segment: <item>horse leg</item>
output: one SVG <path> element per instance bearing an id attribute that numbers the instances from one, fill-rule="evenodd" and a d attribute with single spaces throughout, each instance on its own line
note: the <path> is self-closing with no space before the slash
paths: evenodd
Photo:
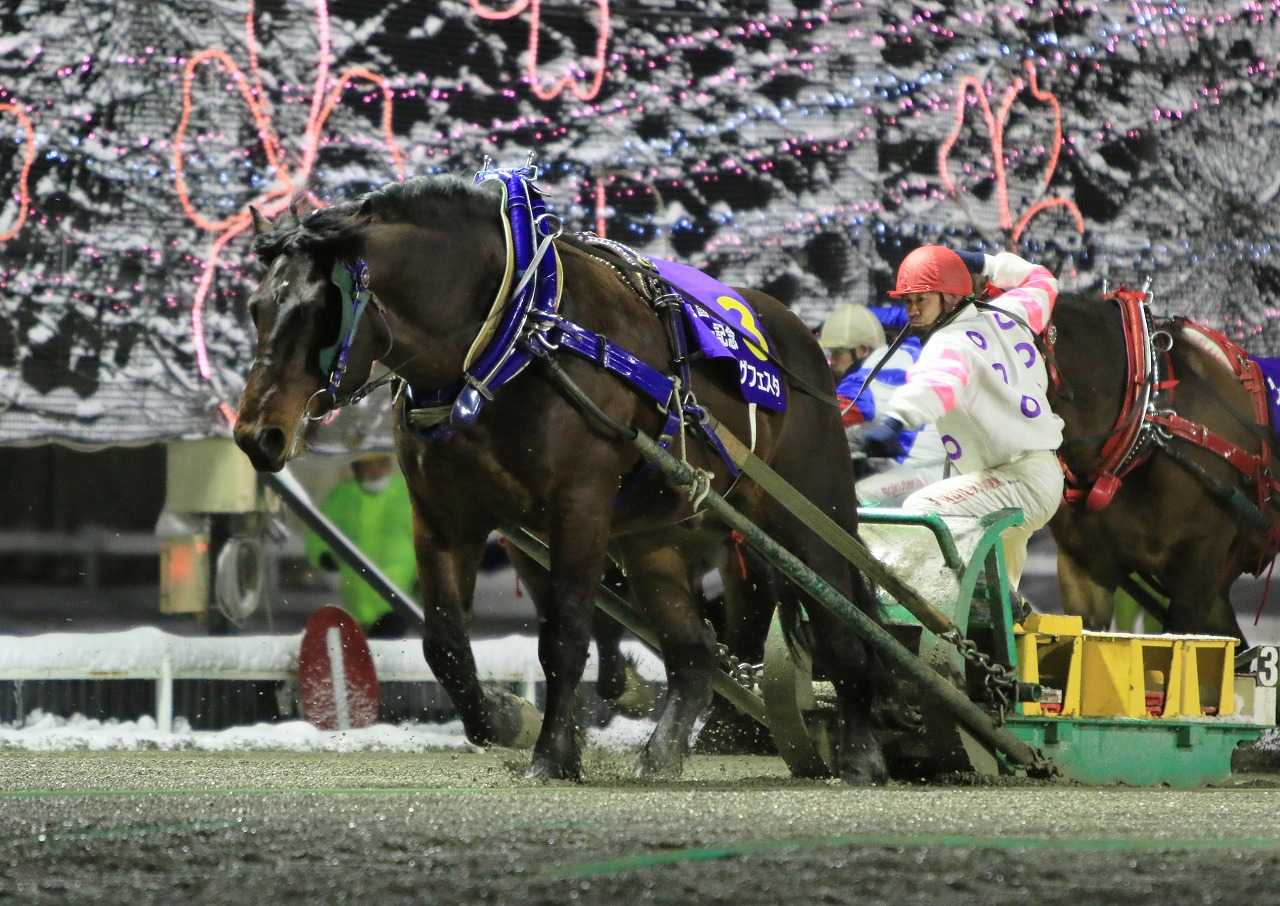
<path id="1" fill-rule="evenodd" d="M 757 663 L 763 659 L 764 646 L 777 597 L 769 591 L 770 583 L 764 577 L 772 568 L 744 544 L 741 550 L 729 550 L 728 562 L 720 569 L 724 587 L 724 630 L 720 638 L 731 652 L 741 660 Z"/>
<path id="2" fill-rule="evenodd" d="M 1113 618 L 1114 602 L 1111 590 L 1096 582 L 1080 562 L 1075 559 L 1064 547 L 1058 546 L 1057 571 L 1062 604 L 1066 613 L 1081 616 L 1087 629 L 1105 631 L 1109 629 Z"/>
<path id="3" fill-rule="evenodd" d="M 539 613 L 539 656 L 546 680 L 547 693 L 544 718 L 527 777 L 547 779 L 581 779 L 581 766 L 574 710 L 576 693 L 588 656 L 593 599 L 607 559 L 609 507 L 599 502 L 610 500 L 611 492 L 594 495 L 580 489 L 567 508 L 553 515 L 550 542 L 550 585 Z"/>
<path id="4" fill-rule="evenodd" d="M 1238 573 L 1231 567 L 1228 543 L 1212 543 L 1197 538 L 1175 550 L 1162 579 L 1169 597 L 1169 617 L 1164 631 L 1176 634 L 1204 633 L 1244 638 L 1233 610 L 1230 605 L 1229 588 Z"/>
<path id="5" fill-rule="evenodd" d="M 449 695 L 462 721 L 467 738 L 475 745 L 506 744 L 486 703 L 480 683 L 466 626 L 478 568 L 484 549 L 484 539 L 446 545 L 431 535 L 416 516 L 414 537 L 420 582 L 423 590 L 425 622 L 423 640 L 424 657 L 439 682 Z"/>
<path id="6" fill-rule="evenodd" d="M 717 640 L 744 663 L 757 664 L 763 660 L 764 646 L 778 595 L 765 588 L 771 568 L 744 545 L 739 549 L 734 546 L 727 548 L 728 558 L 718 566 L 725 590 L 717 618 L 713 618 Z M 775 754 L 776 750 L 767 729 L 755 719 L 743 714 L 723 697 L 715 697 L 708 712 L 705 725 L 698 737 L 696 750 L 703 753 L 728 754 Z"/>
<path id="7" fill-rule="evenodd" d="M 596 643 L 598 661 L 597 692 L 604 700 L 615 701 L 625 693 L 627 683 L 626 662 L 620 647 L 624 631 L 623 626 L 599 608 L 594 608 L 591 616 L 592 634 Z M 611 566 L 605 572 L 604 583 L 625 596 L 625 582 L 619 570 Z"/>
<path id="8" fill-rule="evenodd" d="M 637 773 L 646 777 L 679 777 L 695 722 L 711 703 L 714 656 L 714 636 L 705 624 L 693 603 L 688 565 L 683 555 L 664 538 L 650 542 L 630 540 L 623 547 L 624 561 L 635 601 L 657 631 L 667 675 L 667 690 L 654 731 L 643 749 Z"/>
<path id="9" fill-rule="evenodd" d="M 844 622 L 820 607 L 809 604 L 806 612 L 813 627 L 817 660 L 832 678 L 837 694 L 838 716 L 838 774 L 844 782 L 851 785 L 881 784 L 888 780 L 888 770 L 882 749 L 873 729 L 873 707 L 885 684 L 872 679 L 874 672 L 883 669 L 865 643 Z"/>

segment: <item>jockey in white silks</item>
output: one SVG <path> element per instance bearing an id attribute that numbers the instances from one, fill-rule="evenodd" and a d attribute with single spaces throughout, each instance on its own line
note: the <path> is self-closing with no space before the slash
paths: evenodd
<path id="1" fill-rule="evenodd" d="M 903 430 L 934 423 L 956 475 L 914 492 L 902 503 L 906 510 L 975 518 L 1005 507 L 1021 508 L 1025 523 L 1004 533 L 1004 553 L 1009 579 L 1015 589 L 1021 577 L 1030 536 L 1052 518 L 1062 497 L 1063 477 L 1055 452 L 1061 444 L 1063 421 L 1052 412 L 1047 399 L 1048 375 L 1034 339 L 1048 324 L 1059 287 L 1047 269 L 1005 251 L 993 256 L 969 252 L 961 254 L 940 246 L 925 246 L 915 250 L 901 263 L 893 296 L 904 301 L 912 327 L 928 331 L 919 359 L 907 370 L 905 383 L 880 405 L 874 421 L 864 427 L 860 438 L 868 455 L 897 455 Z M 971 304 L 974 285 L 971 270 L 1004 292 L 991 303 Z"/>
<path id="2" fill-rule="evenodd" d="M 920 338 L 910 336 L 895 349 L 883 343 L 885 329 L 898 333 L 907 326 L 907 315 L 900 306 L 866 308 L 882 324 L 881 344 L 862 360 L 861 367 L 846 374 L 838 383 L 836 392 L 844 424 L 850 436 L 851 449 L 857 449 L 863 424 L 873 422 L 876 417 L 878 401 L 881 405 L 905 382 L 907 370 L 915 364 L 922 347 Z M 869 473 L 858 479 L 855 487 L 859 504 L 867 506 L 898 506 L 912 493 L 942 478 L 946 456 L 938 431 L 930 424 L 917 431 L 903 431 L 899 436 L 901 451 L 894 457 L 865 459 Z"/>

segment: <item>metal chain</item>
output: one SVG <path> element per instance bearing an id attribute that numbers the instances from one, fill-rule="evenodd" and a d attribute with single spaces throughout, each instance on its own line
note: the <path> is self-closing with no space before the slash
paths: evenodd
<path id="1" fill-rule="evenodd" d="M 726 644 L 716 642 L 716 652 L 719 664 L 739 686 L 749 691 L 753 689 L 763 672 L 764 664 L 751 664 L 743 661 L 731 654 Z"/>
<path id="2" fill-rule="evenodd" d="M 995 661 L 988 655 L 980 650 L 974 641 L 962 636 L 958 628 L 941 634 L 939 637 L 956 647 L 962 658 L 972 664 L 983 672 L 984 688 L 989 705 L 997 712 L 997 724 L 1003 723 L 1004 718 L 1016 698 L 1017 676 L 1007 667 Z"/>

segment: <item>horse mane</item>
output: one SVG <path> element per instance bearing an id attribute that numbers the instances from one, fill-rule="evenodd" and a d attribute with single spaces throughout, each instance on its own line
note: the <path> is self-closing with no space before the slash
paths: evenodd
<path id="1" fill-rule="evenodd" d="M 477 185 L 461 176 L 446 174 L 409 179 L 385 185 L 352 201 L 317 210 L 299 219 L 290 212 L 272 230 L 256 235 L 253 241 L 253 250 L 265 264 L 283 254 L 335 252 L 358 248 L 362 230 L 372 219 L 426 226 L 461 222 L 468 218 L 490 219 L 494 217 L 498 187 L 489 183 Z"/>

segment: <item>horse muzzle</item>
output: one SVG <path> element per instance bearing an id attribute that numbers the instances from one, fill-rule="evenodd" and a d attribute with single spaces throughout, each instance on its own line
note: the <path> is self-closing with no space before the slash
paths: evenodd
<path id="1" fill-rule="evenodd" d="M 249 424 L 238 422 L 234 431 L 234 438 L 237 445 L 248 457 L 255 470 L 262 472 L 280 472 L 288 458 L 289 436 L 286 431 L 275 425 Z"/>

